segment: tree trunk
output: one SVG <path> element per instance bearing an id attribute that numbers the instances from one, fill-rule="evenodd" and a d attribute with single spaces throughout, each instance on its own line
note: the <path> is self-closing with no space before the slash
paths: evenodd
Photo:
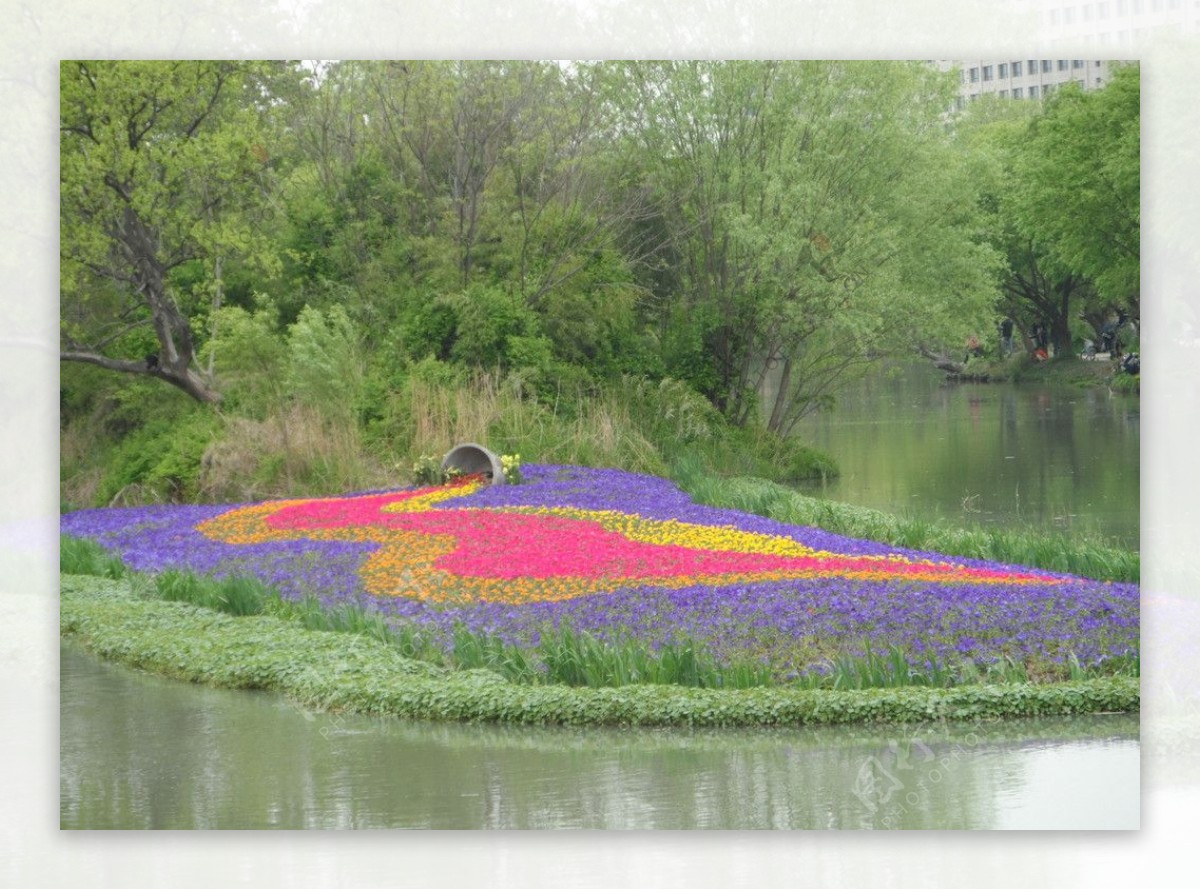
<path id="1" fill-rule="evenodd" d="M 783 360 L 783 367 L 770 419 L 768 425 L 768 429 L 773 432 L 780 433 L 785 419 L 790 398 L 791 378 L 793 363 L 789 356 Z"/>
<path id="2" fill-rule="evenodd" d="M 220 394 L 194 369 L 195 351 L 188 318 L 180 310 L 166 288 L 167 269 L 159 259 L 157 233 L 143 222 L 133 209 L 127 207 L 113 233 L 132 274 L 132 282 L 138 301 L 150 312 L 150 320 L 160 347 L 158 354 L 139 360 L 116 359 L 103 355 L 98 348 L 79 347 L 60 352 L 60 360 L 93 364 L 114 371 L 152 376 L 170 383 L 201 402 L 214 403 L 220 401 Z"/>
<path id="3" fill-rule="evenodd" d="M 929 347 L 921 343 L 917 348 L 919 353 L 925 358 L 933 362 L 935 367 L 948 373 L 959 375 L 963 374 L 966 370 L 966 365 L 953 360 L 944 354 L 935 352 Z"/>
<path id="4" fill-rule="evenodd" d="M 1070 327 L 1070 301 L 1071 295 L 1074 290 L 1074 279 L 1070 278 L 1057 287 L 1059 299 L 1058 310 L 1051 319 L 1049 335 L 1056 357 L 1068 356 L 1074 353 Z"/>

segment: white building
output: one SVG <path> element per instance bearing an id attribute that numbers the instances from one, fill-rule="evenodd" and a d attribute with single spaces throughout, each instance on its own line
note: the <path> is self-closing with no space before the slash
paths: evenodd
<path id="1" fill-rule="evenodd" d="M 940 70 L 957 70 L 959 78 L 958 109 L 982 95 L 995 95 L 1001 98 L 1026 99 L 1042 99 L 1066 83 L 1076 82 L 1085 90 L 1100 88 L 1109 78 L 1112 61 L 1072 59 L 1036 59 L 1028 59 L 939 61 L 935 63 Z"/>

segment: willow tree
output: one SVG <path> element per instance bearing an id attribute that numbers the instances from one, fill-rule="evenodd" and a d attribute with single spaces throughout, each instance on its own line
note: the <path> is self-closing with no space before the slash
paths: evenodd
<path id="1" fill-rule="evenodd" d="M 1099 295 L 1113 307 L 1124 307 L 1137 316 L 1140 299 L 1140 69 L 1135 63 L 1116 66 L 1111 81 L 1100 90 L 1086 91 L 1076 85 L 1066 85 L 1047 100 L 1044 113 L 1032 123 L 1016 154 L 1022 166 L 1012 201 L 1017 227 L 1030 239 L 1042 245 L 1070 274 L 1092 281 Z"/>
<path id="2" fill-rule="evenodd" d="M 668 196 L 673 248 L 681 264 L 673 295 L 677 316 L 703 326 L 702 341 L 714 369 L 709 395 L 734 423 L 750 423 L 769 381 L 775 390 L 764 417 L 770 430 L 787 434 L 805 414 L 827 403 L 836 387 L 886 353 L 963 340 L 984 323 L 994 292 L 995 253 L 978 241 L 972 222 L 975 203 L 968 175 L 948 139 L 942 116 L 950 102 L 952 85 L 944 75 L 916 62 L 699 62 L 629 63 L 617 68 L 631 98 L 629 131 L 642 143 L 658 193 Z"/>
<path id="3" fill-rule="evenodd" d="M 254 64 L 217 61 L 68 61 L 61 64 L 60 146 L 61 156 L 61 360 L 90 363 L 112 371 L 154 376 L 207 403 L 220 399 L 211 375 L 198 362 L 194 317 L 198 298 L 220 302 L 221 261 L 262 252 L 257 226 L 263 182 L 270 160 L 255 102 L 264 98 L 254 92 Z M 175 271 L 198 260 L 207 266 L 206 287 L 184 291 L 172 283 Z"/>

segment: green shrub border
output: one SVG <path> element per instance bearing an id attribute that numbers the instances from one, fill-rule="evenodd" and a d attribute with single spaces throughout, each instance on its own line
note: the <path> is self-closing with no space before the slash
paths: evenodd
<path id="1" fill-rule="evenodd" d="M 453 671 L 401 656 L 395 649 L 365 636 L 308 629 L 268 615 L 235 617 L 177 602 L 136 598 L 127 581 L 64 574 L 61 578 L 60 633 L 102 657 L 178 679 L 230 688 L 274 690 L 309 708 L 431 720 L 577 725 L 730 727 L 822 725 L 880 722 L 895 723 L 1075 715 L 1137 711 L 1140 701 L 1138 678 L 1114 677 L 1053 684 L 1009 684 L 936 689 L 917 687 L 840 691 L 792 689 L 785 687 L 721 690 L 660 686 L 593 688 L 516 685 L 486 670 Z"/>

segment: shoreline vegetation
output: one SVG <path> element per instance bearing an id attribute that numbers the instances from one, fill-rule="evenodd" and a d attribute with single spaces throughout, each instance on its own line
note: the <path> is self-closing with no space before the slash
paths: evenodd
<path id="1" fill-rule="evenodd" d="M 592 688 L 552 684 L 533 686 L 514 683 L 487 669 L 451 670 L 403 656 L 396 648 L 364 634 L 310 630 L 297 622 L 267 614 L 238 617 L 180 602 L 138 598 L 128 581 L 63 574 L 60 611 L 60 632 L 101 657 L 173 678 L 235 689 L 257 689 L 281 693 L 308 708 L 418 719 L 536 724 L 717 727 L 829 725 L 864 722 L 908 723 L 1131 712 L 1139 709 L 1139 679 L 1134 676 L 1101 677 L 1049 684 L 1001 683 L 936 688 L 915 686 L 839 690 L 774 687 L 711 689 L 662 684 Z"/>

